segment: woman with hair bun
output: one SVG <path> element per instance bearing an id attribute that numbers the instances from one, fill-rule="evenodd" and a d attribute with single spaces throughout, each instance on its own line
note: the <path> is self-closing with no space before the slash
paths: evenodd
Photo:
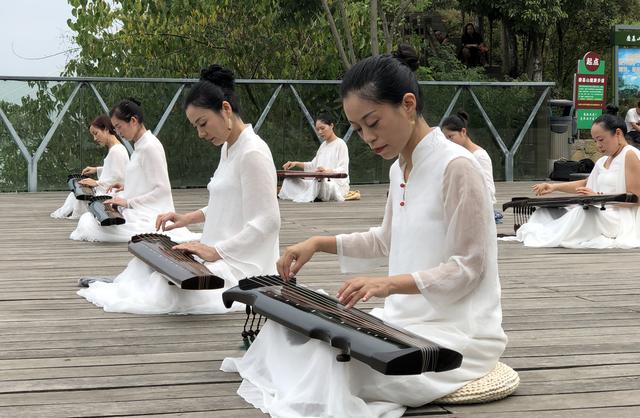
<path id="1" fill-rule="evenodd" d="M 496 366 L 507 340 L 501 326 L 500 286 L 498 276 L 496 231 L 489 199 L 479 166 L 471 153 L 447 140 L 440 130 L 429 126 L 422 115 L 423 101 L 414 71 L 417 67 L 417 56 L 411 47 L 402 47 L 392 55 L 379 55 L 359 61 L 345 73 L 341 87 L 344 111 L 353 128 L 373 152 L 387 160 L 398 159 L 391 167 L 389 192 L 382 224 L 366 232 L 329 236 L 316 236 L 287 248 L 278 261 L 278 271 L 283 278 L 291 278 L 318 251 L 337 254 L 343 272 L 364 271 L 388 263 L 389 272 L 387 277 L 359 277 L 346 280 L 336 295 L 347 311 L 361 300 L 366 301 L 373 297 L 385 298 L 384 308 L 370 312 L 387 322 L 463 354 L 462 366 L 451 371 L 401 376 L 384 375 L 355 359 L 345 363 L 336 362 L 336 356 L 340 351 L 317 339 L 302 340 L 295 332 L 269 320 L 242 359 L 224 359 L 222 370 L 239 372 L 243 381 L 237 393 L 262 411 L 278 417 L 401 417 L 407 406 L 423 405 L 455 391 L 467 383 L 485 375 Z"/>
<path id="2" fill-rule="evenodd" d="M 134 151 L 126 168 L 124 181 L 112 184 L 106 192 L 116 191 L 117 195 L 103 203 L 119 206 L 127 223 L 121 225 L 101 226 L 90 212 L 81 217 L 75 230 L 71 233 L 70 238 L 76 240 L 110 242 L 128 242 L 132 235 L 154 232 L 156 216 L 160 213 L 174 210 L 174 206 L 164 149 L 158 138 L 144 126 L 144 113 L 140 102 L 135 99 L 127 99 L 122 101 L 110 111 L 111 121 L 116 131 L 125 139 L 133 143 Z M 199 238 L 200 234 L 195 234 L 185 228 L 171 232 L 171 236 L 175 241 L 182 242 Z"/>
<path id="3" fill-rule="evenodd" d="M 334 133 L 334 120 L 328 113 L 323 113 L 316 118 L 315 127 L 319 137 L 323 140 L 313 160 L 308 162 L 288 161 L 282 166 L 285 171 L 294 168 L 301 168 L 303 171 L 349 173 L 349 155 L 346 143 Z M 312 202 L 316 199 L 322 201 L 343 201 L 349 190 L 349 177 L 342 179 L 314 179 L 286 178 L 283 182 L 278 197 L 284 200 L 291 200 L 295 202 Z"/>
<path id="4" fill-rule="evenodd" d="M 188 91 L 185 102 L 186 116 L 197 131 L 199 137 L 215 146 L 222 146 L 220 161 L 207 187 L 209 191 L 209 202 L 207 207 L 185 214 L 176 213 L 172 210 L 159 214 L 155 220 L 155 229 L 169 234 L 190 224 L 204 222 L 201 240 L 178 245 L 174 248 L 196 255 L 214 275 L 225 279 L 225 288 L 212 290 L 184 290 L 172 285 L 160 274 L 135 257 L 113 283 L 96 282 L 77 293 L 108 311 L 113 311 L 146 314 L 174 313 L 187 314 L 216 314 L 245 308 L 236 302 L 230 309 L 224 307 L 221 297 L 223 291 L 235 285 L 244 277 L 275 273 L 275 263 L 278 258 L 280 217 L 276 193 L 276 172 L 271 153 L 267 145 L 240 116 L 240 104 L 235 94 L 233 72 L 216 65 L 202 71 L 200 81 Z"/>
<path id="5" fill-rule="evenodd" d="M 88 175 L 97 174 L 97 180 L 90 178 L 86 178 L 80 181 L 82 185 L 93 187 L 96 195 L 104 195 L 109 187 L 114 184 L 123 182 L 125 173 L 126 166 L 129 160 L 129 155 L 125 147 L 121 144 L 116 136 L 115 130 L 108 115 L 104 114 L 95 118 L 91 123 L 89 127 L 89 131 L 97 145 L 107 148 L 108 152 L 105 158 L 102 166 L 88 166 L 83 169 L 81 175 Z M 51 213 L 51 218 L 63 218 L 76 219 L 88 211 L 88 202 L 76 199 L 74 194 L 70 193 L 62 207 Z"/>
<path id="6" fill-rule="evenodd" d="M 638 206 L 621 206 L 608 206 L 606 211 L 594 210 L 585 210 L 580 206 L 567 209 L 563 208 L 538 208 L 526 223 L 519 228 L 514 239 L 523 242 L 525 246 L 538 247 L 593 248 L 640 248 L 640 212 Z M 608 113 L 600 116 L 592 124 L 591 133 L 599 152 L 604 154 L 596 163 L 588 178 L 576 181 L 557 183 L 542 183 L 532 186 L 534 193 L 539 196 L 546 195 L 555 191 L 583 195 L 632 193 L 640 196 L 640 151 L 625 141 L 626 127 L 625 120 L 614 114 Z"/>
<path id="7" fill-rule="evenodd" d="M 487 152 L 481 147 L 473 142 L 469 135 L 468 128 L 469 116 L 465 111 L 460 111 L 453 115 L 449 116 L 443 120 L 440 126 L 444 135 L 450 140 L 455 143 L 462 146 L 470 152 L 471 152 L 480 165 L 485 181 L 486 186 L 489 191 L 492 205 L 496 203 L 495 190 L 495 186 L 493 178 L 493 171 L 491 158 Z M 502 213 L 494 209 L 494 218 L 497 223 L 502 223 Z"/>

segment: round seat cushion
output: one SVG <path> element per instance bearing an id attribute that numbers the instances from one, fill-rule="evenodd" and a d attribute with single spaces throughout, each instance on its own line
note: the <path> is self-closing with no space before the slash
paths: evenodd
<path id="1" fill-rule="evenodd" d="M 494 369 L 486 375 L 481 378 L 471 382 L 456 391 L 432 402 L 438 404 L 463 404 L 482 403 L 489 402 L 505 398 L 514 392 L 518 386 L 520 381 L 518 373 L 504 363 L 498 362 Z"/>

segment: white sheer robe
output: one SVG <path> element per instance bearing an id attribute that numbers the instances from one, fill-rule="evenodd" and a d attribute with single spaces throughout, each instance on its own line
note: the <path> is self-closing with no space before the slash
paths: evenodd
<path id="1" fill-rule="evenodd" d="M 117 194 L 127 200 L 129 207 L 121 210 L 126 222 L 126 224 L 102 227 L 96 220 L 90 212 L 81 216 L 76 229 L 71 233 L 70 238 L 76 240 L 111 242 L 128 242 L 131 236 L 138 234 L 155 232 L 155 221 L 158 214 L 166 212 L 174 211 L 174 208 L 164 149 L 160 141 L 155 136 L 148 129 L 134 145 L 134 150 L 126 168 L 123 191 Z M 199 239 L 200 235 L 191 232 L 185 228 L 181 228 L 168 233 L 174 240 L 180 242 Z"/>
<path id="2" fill-rule="evenodd" d="M 490 157 L 488 153 L 484 149 L 480 148 L 481 149 L 476 150 L 473 154 L 482 169 L 483 176 L 487 187 L 490 193 L 491 203 L 494 204 L 496 203 L 496 199 L 495 195 L 496 191 L 493 177 L 493 173 L 492 162 Z"/>
<path id="3" fill-rule="evenodd" d="M 412 274 L 421 295 L 393 295 L 386 298 L 384 308 L 372 310 L 372 314 L 444 346 L 459 351 L 464 357 L 461 367 L 452 371 L 411 376 L 385 376 L 356 360 L 345 363 L 335 362 L 338 350 L 314 339 L 307 340 L 272 321 L 268 322 L 242 359 L 224 359 L 222 370 L 239 372 L 244 379 L 238 392 L 243 398 L 273 417 L 401 417 L 407 406 L 420 406 L 452 392 L 489 372 L 496 364 L 506 345 L 506 338 L 501 325 L 500 283 L 498 275 L 496 233 L 488 193 L 478 165 L 469 152 L 451 142 L 436 128 L 419 143 L 413 154 L 413 168 L 407 182 L 403 178 L 403 165 L 396 162 L 390 170 L 390 189 L 382 225 L 365 232 L 337 236 L 337 247 L 341 267 L 344 272 L 362 271 L 389 262 L 389 275 Z"/>
<path id="4" fill-rule="evenodd" d="M 349 190 L 349 177 L 342 179 L 310 179 L 288 178 L 283 181 L 278 197 L 284 200 L 292 200 L 295 202 L 312 202 L 317 198 L 323 201 L 343 201 L 345 196 Z M 315 171 L 319 167 L 327 168 L 335 172 L 344 173 L 349 173 L 349 157 L 348 148 L 345 142 L 341 138 L 337 138 L 329 143 L 325 140 L 320 146 L 316 155 L 312 161 L 304 163 L 304 171 Z"/>
<path id="5" fill-rule="evenodd" d="M 98 185 L 94 188 L 95 195 L 105 195 L 108 188 L 112 184 L 124 181 L 126 167 L 129 160 L 129 155 L 126 149 L 122 144 L 118 143 L 110 148 L 103 162 L 103 166 L 97 167 L 97 178 Z M 88 211 L 88 202 L 76 199 L 72 192 L 67 197 L 62 207 L 50 214 L 51 218 L 62 218 L 77 219 Z"/>
<path id="6" fill-rule="evenodd" d="M 206 314 L 223 313 L 229 311 L 222 304 L 221 295 L 223 291 L 235 285 L 244 277 L 274 273 L 279 247 L 278 235 L 280 224 L 279 210 L 276 194 L 276 178 L 275 167 L 269 147 L 253 130 L 249 124 L 232 147 L 223 144 L 220 162 L 208 186 L 209 194 L 208 206 L 200 210 L 206 215 L 201 242 L 216 249 L 223 260 L 205 264 L 212 273 L 225 280 L 225 288 L 212 290 L 184 290 L 169 285 L 166 279 L 138 259 L 133 259 L 113 283 L 93 282 L 89 288 L 80 290 L 78 294 L 108 311 L 148 314 L 173 313 Z M 244 309 L 243 305 L 235 303 L 230 310 Z"/>

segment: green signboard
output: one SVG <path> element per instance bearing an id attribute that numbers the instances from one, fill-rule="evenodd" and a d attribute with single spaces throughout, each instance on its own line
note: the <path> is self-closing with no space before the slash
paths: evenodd
<path id="1" fill-rule="evenodd" d="M 590 129 L 592 122 L 602 114 L 602 110 L 605 102 L 606 87 L 605 64 L 604 60 L 600 59 L 599 55 L 593 52 L 587 52 L 583 59 L 578 61 L 578 71 L 575 76 L 574 94 L 575 102 L 577 125 L 577 129 Z"/>
<path id="2" fill-rule="evenodd" d="M 640 96 L 640 62 L 640 25 L 616 25 L 612 28 L 613 58 L 614 103 L 622 108 L 623 112 L 627 108 L 635 106 L 637 101 Z"/>
<path id="3" fill-rule="evenodd" d="M 631 47 L 640 47 L 640 34 L 638 29 L 621 29 L 614 31 L 613 40 L 614 45 L 620 46 Z"/>

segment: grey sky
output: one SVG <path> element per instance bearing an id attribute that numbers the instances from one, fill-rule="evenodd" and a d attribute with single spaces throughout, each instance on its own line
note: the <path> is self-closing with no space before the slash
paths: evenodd
<path id="1" fill-rule="evenodd" d="M 66 21 L 71 17 L 71 8 L 66 0 L 0 0 L 0 75 L 39 76 L 55 76 L 60 74 L 63 69 L 67 59 L 65 54 L 38 60 L 29 60 L 20 57 L 37 58 L 52 55 L 66 50 L 73 47 L 69 39 L 72 32 L 67 26 Z"/>

